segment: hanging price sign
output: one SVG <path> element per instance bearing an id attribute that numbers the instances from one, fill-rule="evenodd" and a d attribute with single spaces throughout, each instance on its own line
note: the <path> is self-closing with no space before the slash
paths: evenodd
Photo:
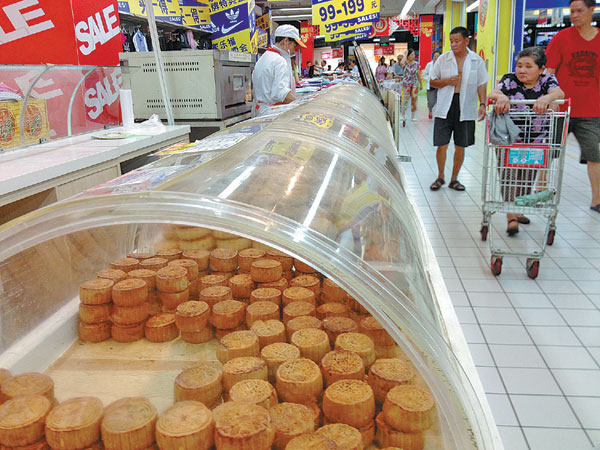
<path id="1" fill-rule="evenodd" d="M 362 26 L 358 28 L 352 30 L 344 31 L 337 33 L 325 34 L 325 40 L 329 42 L 339 41 L 339 40 L 348 38 L 352 37 L 356 37 L 366 33 L 367 34 L 371 33 L 372 25 L 368 25 L 366 26 Z"/>
<path id="2" fill-rule="evenodd" d="M 332 24 L 342 22 L 353 19 L 357 19 L 360 17 L 380 12 L 380 0 L 312 0 L 312 24 Z"/>

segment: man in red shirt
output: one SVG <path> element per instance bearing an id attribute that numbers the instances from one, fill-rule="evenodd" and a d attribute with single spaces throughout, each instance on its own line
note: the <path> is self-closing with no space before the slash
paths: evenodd
<path id="1" fill-rule="evenodd" d="M 549 73 L 555 73 L 561 88 L 565 93 L 565 97 L 571 99 L 572 103 L 569 132 L 573 132 L 581 148 L 580 162 L 587 164 L 592 193 L 591 209 L 600 213 L 600 30 L 591 25 L 595 6 L 595 0 L 570 0 L 570 19 L 573 26 L 558 33 L 551 41 L 547 50 L 547 68 Z"/>

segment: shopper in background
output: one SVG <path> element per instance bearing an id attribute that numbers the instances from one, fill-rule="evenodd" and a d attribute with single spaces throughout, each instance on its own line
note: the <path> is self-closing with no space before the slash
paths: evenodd
<path id="1" fill-rule="evenodd" d="M 393 67 L 395 63 L 395 60 L 392 58 L 390 58 L 388 67 L 387 72 L 388 74 L 391 73 L 393 74 Z M 387 75 L 386 78 L 388 78 Z"/>
<path id="2" fill-rule="evenodd" d="M 309 70 L 308 72 L 308 76 L 309 78 L 313 78 L 316 76 L 315 73 L 316 68 L 315 64 L 309 62 L 310 64 Z"/>
<path id="3" fill-rule="evenodd" d="M 437 98 L 437 89 L 430 86 L 430 81 L 431 71 L 434 65 L 440 56 L 440 52 L 436 51 L 433 55 L 433 61 L 428 62 L 423 72 L 423 77 L 426 81 L 426 85 L 425 87 L 427 94 L 427 105 L 429 113 L 428 115 L 429 119 L 432 119 L 433 108 L 435 105 Z"/>
<path id="4" fill-rule="evenodd" d="M 594 0 L 570 0 L 570 19 L 573 26 L 562 30 L 553 37 L 547 49 L 547 72 L 555 74 L 566 95 L 572 102 L 569 129 L 576 137 L 581 149 L 580 162 L 586 164 L 592 192 L 590 209 L 600 213 L 600 31 L 591 24 L 596 4 Z"/>
<path id="5" fill-rule="evenodd" d="M 394 66 L 390 65 L 390 68 L 393 73 L 395 78 L 399 78 L 403 76 L 404 74 L 403 66 L 401 65 L 400 61 L 396 61 L 393 65 Z"/>
<path id="6" fill-rule="evenodd" d="M 533 112 L 539 114 L 545 114 L 551 102 L 564 98 L 564 93 L 560 88 L 554 74 L 544 74 L 546 59 L 543 47 L 529 47 L 517 53 L 515 73 L 509 73 L 504 75 L 494 90 L 489 94 L 488 98 L 495 100 L 495 111 L 499 114 L 508 113 L 511 109 L 510 100 L 536 100 L 532 107 Z M 505 202 L 513 202 L 517 196 L 529 195 L 537 174 L 535 169 L 504 168 L 499 170 L 501 182 L 501 193 Z M 548 143 L 549 139 L 546 115 L 533 118 L 530 125 L 532 129 L 526 136 L 520 135 L 517 142 L 527 144 L 533 144 Z M 522 215 L 512 214 L 507 214 L 507 233 L 511 236 L 519 232 L 519 223 L 528 224 L 530 220 Z M 525 111 L 529 109 L 529 105 L 513 105 L 512 110 Z M 518 126 L 525 126 L 524 120 L 514 120 Z M 504 152 L 500 151 L 497 157 L 502 158 Z M 499 160 L 499 167 L 504 166 L 504 162 Z M 536 128 L 541 131 L 535 132 Z"/>
<path id="7" fill-rule="evenodd" d="M 275 32 L 275 44 L 273 48 L 268 48 L 256 64 L 252 76 L 256 105 L 253 112 L 259 115 L 264 112 L 266 106 L 289 103 L 295 100 L 295 79 L 292 70 L 292 58 L 295 54 L 298 46 L 306 47 L 300 39 L 298 30 L 293 25 L 280 25 Z"/>
<path id="8" fill-rule="evenodd" d="M 404 76 L 402 82 L 403 91 L 409 93 L 411 100 L 411 119 L 413 122 L 417 120 L 416 118 L 417 100 L 418 91 L 422 89 L 422 81 L 420 73 L 419 64 L 416 60 L 414 51 L 412 49 L 408 51 L 404 68 Z"/>
<path id="9" fill-rule="evenodd" d="M 302 77 L 305 78 L 309 77 L 310 68 L 311 66 L 311 62 L 309 61 L 307 61 L 306 66 L 302 71 Z"/>
<path id="10" fill-rule="evenodd" d="M 387 72 L 387 67 L 385 63 L 385 59 L 381 58 L 376 69 L 376 80 L 379 82 L 385 80 L 385 79 Z"/>
<path id="11" fill-rule="evenodd" d="M 350 61 L 350 71 L 352 74 L 359 75 L 359 70 L 357 65 L 355 61 Z"/>
<path id="12" fill-rule="evenodd" d="M 486 117 L 486 85 L 490 78 L 487 72 L 484 61 L 475 53 L 468 49 L 470 38 L 469 31 L 463 27 L 457 27 L 451 30 L 449 38 L 451 50 L 442 54 L 432 69 L 430 79 L 430 85 L 438 90 L 436 104 L 433 111 L 435 117 L 434 128 L 434 144 L 437 148 L 436 158 L 438 167 L 438 178 L 430 185 L 430 190 L 439 190 L 445 182 L 444 175 L 447 149 L 453 134 L 455 150 L 451 180 L 448 187 L 458 191 L 464 191 L 465 187 L 457 180 L 464 158 L 465 147 L 475 144 L 475 119 L 482 120 Z M 477 109 L 477 98 L 479 98 L 479 109 Z"/>

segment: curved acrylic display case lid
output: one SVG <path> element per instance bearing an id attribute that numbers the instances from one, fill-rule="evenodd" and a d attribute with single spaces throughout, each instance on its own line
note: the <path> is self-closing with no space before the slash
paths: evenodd
<path id="1" fill-rule="evenodd" d="M 274 124 L 205 163 L 161 185 L 154 190 L 135 194 L 95 195 L 63 202 L 35 212 L 0 228 L 0 261 L 60 236 L 74 235 L 82 230 L 103 229 L 108 234 L 112 226 L 123 224 L 134 228 L 132 236 L 143 236 L 145 224 L 168 223 L 205 227 L 236 234 L 282 250 L 314 267 L 337 283 L 362 304 L 388 331 L 415 365 L 434 395 L 444 424 L 442 448 L 466 450 L 474 447 L 469 433 L 473 433 L 483 449 L 491 437 L 480 406 L 464 372 L 447 344 L 433 292 L 424 268 L 423 243 L 415 214 L 402 188 L 377 157 L 360 146 L 336 139 L 325 129 L 307 135 L 304 125 L 287 122 L 283 128 Z M 386 121 L 381 111 L 372 120 Z M 132 238 L 128 252 L 137 242 Z"/>

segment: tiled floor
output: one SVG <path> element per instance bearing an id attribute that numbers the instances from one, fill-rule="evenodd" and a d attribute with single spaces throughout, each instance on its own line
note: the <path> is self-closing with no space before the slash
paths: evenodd
<path id="1" fill-rule="evenodd" d="M 540 263 L 540 273 L 536 281 L 527 278 L 524 258 L 505 257 L 501 275 L 494 277 L 489 268 L 490 254 L 489 245 L 480 239 L 482 162 L 482 127 L 478 126 L 478 143 L 469 149 L 459 178 L 467 188 L 466 192 L 457 192 L 444 187 L 435 193 L 428 189 L 437 174 L 432 138 L 433 122 L 427 120 L 421 97 L 420 122 L 408 124 L 401 132 L 401 152 L 412 155 L 412 163 L 404 163 L 408 186 L 419 209 L 475 362 L 506 449 L 511 450 L 588 450 L 600 445 L 600 214 L 589 210 L 589 184 L 585 167 L 578 163 L 579 148 L 571 138 L 567 147 L 562 194 L 559 210 L 556 239 Z M 542 217 L 531 216 L 532 224 L 521 227 L 520 234 L 507 238 L 505 217 L 496 217 L 493 222 L 496 244 L 515 248 L 531 246 L 533 241 L 542 241 L 546 222 Z M 451 146 L 448 154 L 447 177 L 449 177 L 453 151 Z"/>

